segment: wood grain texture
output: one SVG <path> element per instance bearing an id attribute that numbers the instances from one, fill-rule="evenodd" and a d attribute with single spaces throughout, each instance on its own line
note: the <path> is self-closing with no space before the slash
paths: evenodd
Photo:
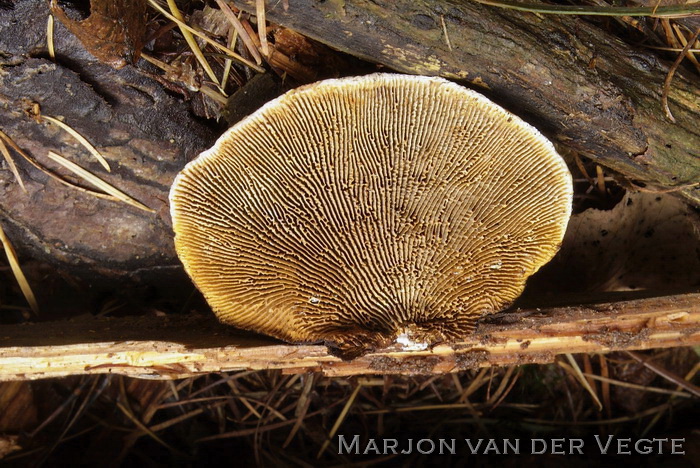
<path id="1" fill-rule="evenodd" d="M 282 369 L 288 373 L 318 371 L 330 376 L 370 374 L 425 374 L 451 372 L 478 367 L 531 363 L 551 363 L 556 355 L 564 353 L 586 353 L 700 345 L 700 293 L 601 303 L 595 305 L 541 309 L 520 309 L 498 315 L 496 320 L 481 324 L 474 335 L 455 343 L 439 345 L 430 350 L 411 351 L 396 345 L 351 361 L 343 361 L 329 354 L 323 345 L 290 345 L 221 325 L 211 317 L 194 316 L 136 317 L 105 319 L 86 318 L 62 322 L 4 326 L 0 338 L 0 380 L 35 379 L 80 374 L 111 373 L 143 378 L 176 379 L 204 373 L 248 369 Z"/>

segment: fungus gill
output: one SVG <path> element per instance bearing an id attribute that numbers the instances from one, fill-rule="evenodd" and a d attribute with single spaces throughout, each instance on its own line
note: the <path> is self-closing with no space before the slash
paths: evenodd
<path id="1" fill-rule="evenodd" d="M 434 343 L 454 339 L 472 331 L 478 318 L 504 309 L 521 294 L 527 278 L 553 257 L 560 245 L 570 214 L 573 182 L 566 166 L 551 144 L 537 130 L 475 92 L 440 78 L 383 74 L 328 80 L 295 89 L 267 104 L 226 132 L 213 147 L 191 162 L 176 178 L 170 196 L 176 249 L 188 273 L 222 322 L 294 342 L 323 342 L 347 359 L 393 342 L 399 335 L 414 342 Z"/>

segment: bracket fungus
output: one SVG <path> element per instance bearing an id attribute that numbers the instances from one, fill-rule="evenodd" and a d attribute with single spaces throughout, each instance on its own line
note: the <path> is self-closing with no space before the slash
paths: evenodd
<path id="1" fill-rule="evenodd" d="M 456 339 L 472 331 L 478 318 L 504 309 L 521 294 L 527 278 L 553 257 L 561 243 L 571 211 L 572 193 L 571 174 L 551 143 L 534 128 L 477 93 L 440 78 L 383 74 L 322 81 L 285 93 L 225 132 L 212 148 L 193 160 L 176 178 L 170 194 L 176 248 L 185 268 L 222 322 L 294 342 L 324 342 L 341 357 L 351 358 L 396 341 L 429 344 Z"/>

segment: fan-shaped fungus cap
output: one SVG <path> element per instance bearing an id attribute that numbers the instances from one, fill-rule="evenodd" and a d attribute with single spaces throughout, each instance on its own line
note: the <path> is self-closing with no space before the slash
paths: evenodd
<path id="1" fill-rule="evenodd" d="M 503 309 L 521 294 L 527 278 L 550 260 L 559 247 L 571 212 L 572 184 L 566 165 L 550 143 L 537 130 L 475 92 L 439 78 L 382 74 L 323 81 L 288 92 L 227 131 L 216 144 L 189 164 L 176 178 L 170 196 L 177 252 L 189 274 L 222 322 L 294 342 L 325 342 L 346 358 L 355 356 L 407 334 L 416 341 L 452 340 L 473 330 L 477 318 Z"/>

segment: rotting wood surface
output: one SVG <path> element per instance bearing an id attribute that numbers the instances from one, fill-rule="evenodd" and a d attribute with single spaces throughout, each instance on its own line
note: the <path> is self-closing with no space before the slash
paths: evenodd
<path id="1" fill-rule="evenodd" d="M 15 4 L 13 9 L 0 15 L 0 129 L 27 153 L 45 167 L 89 189 L 93 186 L 70 175 L 46 157 L 49 150 L 59 153 L 155 211 L 150 213 L 123 204 L 101 199 L 58 183 L 26 162 L 16 153 L 12 153 L 28 192 L 23 192 L 12 173 L 0 163 L 0 221 L 20 253 L 29 252 L 33 258 L 69 265 L 77 272 L 92 276 L 97 272 L 113 276 L 151 274 L 156 277 L 180 273 L 181 268 L 173 247 L 167 198 L 172 180 L 186 163 L 215 140 L 215 132 L 190 114 L 187 103 L 171 94 L 148 74 L 129 65 L 117 70 L 97 61 L 60 22 L 56 23 L 54 38 L 57 59 L 55 64 L 40 52 L 46 48 L 46 19 L 49 12 L 46 1 L 28 0 Z M 24 112 L 35 103 L 39 105 L 42 114 L 60 119 L 94 145 L 111 165 L 111 172 L 107 172 L 72 136 L 54 125 L 38 122 Z"/>
<path id="2" fill-rule="evenodd" d="M 84 318 L 69 321 L 5 326 L 0 337 L 0 380 L 25 380 L 81 374 L 111 373 L 143 378 L 176 379 L 204 373 L 248 369 L 280 369 L 290 373 L 318 371 L 330 376 L 370 374 L 425 374 L 451 372 L 479 367 L 552 362 L 556 355 L 566 353 L 585 353 L 700 345 L 700 293 L 603 303 L 584 306 L 516 310 L 499 316 L 500 320 L 481 324 L 475 334 L 461 342 L 436 346 L 431 350 L 410 351 L 396 345 L 351 361 L 343 361 L 329 354 L 324 345 L 290 345 L 218 324 L 212 317 L 204 318 L 199 316 L 135 317 L 107 319 Z"/>
<path id="3" fill-rule="evenodd" d="M 661 95 L 669 64 L 663 62 L 650 50 L 636 49 L 580 18 L 532 14 L 489 7 L 468 1 L 438 0 L 348 0 L 338 1 L 294 0 L 285 11 L 282 2 L 267 1 L 267 20 L 290 28 L 339 50 L 407 73 L 442 76 L 475 86 L 494 100 L 537 126 L 549 136 L 632 179 L 667 188 L 686 188 L 678 192 L 700 206 L 700 90 L 695 79 L 679 68 L 671 84 L 668 103 L 676 120 L 675 124 L 666 118 L 661 103 Z M 255 15 L 256 0 L 236 0 L 235 5 Z"/>

